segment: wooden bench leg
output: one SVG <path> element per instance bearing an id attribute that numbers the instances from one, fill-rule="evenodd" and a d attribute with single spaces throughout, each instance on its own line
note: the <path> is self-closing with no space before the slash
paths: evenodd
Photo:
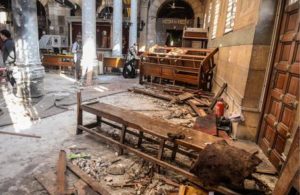
<path id="1" fill-rule="evenodd" d="M 81 106 L 81 101 L 82 103 L 81 96 L 81 92 L 77 92 L 77 122 L 76 135 L 81 134 L 82 134 L 83 131 L 82 130 L 78 128 L 78 126 L 83 124 L 83 118 Z"/>
<path id="2" fill-rule="evenodd" d="M 171 160 L 175 160 L 177 151 L 178 149 L 178 144 L 174 143 L 174 144 L 171 156 Z"/>
<path id="3" fill-rule="evenodd" d="M 140 130 L 139 135 L 137 146 L 139 149 L 141 147 L 143 136 L 144 133 L 141 131 Z"/>
<path id="4" fill-rule="evenodd" d="M 126 133 L 127 127 L 124 125 L 122 125 L 122 128 L 120 132 L 120 143 L 123 144 L 124 144 Z M 119 155 L 123 155 L 123 149 L 121 145 L 119 148 L 119 152 L 118 153 Z"/>
<path id="5" fill-rule="evenodd" d="M 102 121 L 102 117 L 98 116 L 96 116 L 97 122 L 97 128 L 100 129 L 101 129 Z"/>
<path id="6" fill-rule="evenodd" d="M 159 147 L 158 155 L 157 159 L 158 157 L 158 160 L 162 160 L 163 158 L 164 149 L 165 145 L 165 140 L 163 139 L 161 139 Z M 157 165 L 157 171 L 159 174 L 160 170 L 160 166 Z"/>

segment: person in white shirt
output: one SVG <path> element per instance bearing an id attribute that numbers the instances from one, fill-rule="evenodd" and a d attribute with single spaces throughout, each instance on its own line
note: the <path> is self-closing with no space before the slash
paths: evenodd
<path id="1" fill-rule="evenodd" d="M 81 69 L 80 65 L 82 53 L 82 45 L 81 36 L 77 35 L 76 40 L 72 45 L 71 51 L 74 56 L 74 60 L 75 66 L 76 75 L 75 76 L 78 81 L 80 78 Z"/>

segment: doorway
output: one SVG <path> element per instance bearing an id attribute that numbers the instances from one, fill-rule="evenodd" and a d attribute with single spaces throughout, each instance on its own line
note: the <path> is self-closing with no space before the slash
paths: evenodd
<path id="1" fill-rule="evenodd" d="M 181 45 L 183 29 L 186 27 L 193 27 L 194 21 L 194 12 L 190 4 L 184 1 L 180 0 L 169 0 L 164 2 L 158 10 L 156 21 L 156 44 L 163 45 L 175 47 L 180 47 Z"/>
<path id="2" fill-rule="evenodd" d="M 169 47 L 180 47 L 182 44 L 182 37 L 183 31 L 181 30 L 167 30 L 167 36 L 165 45 Z"/>

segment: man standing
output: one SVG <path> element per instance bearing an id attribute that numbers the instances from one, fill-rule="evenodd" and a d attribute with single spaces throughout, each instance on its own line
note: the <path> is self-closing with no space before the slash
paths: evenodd
<path id="1" fill-rule="evenodd" d="M 2 49 L 1 47 L 2 52 L 2 56 L 4 65 L 8 70 L 7 76 L 12 86 L 16 85 L 15 84 L 15 80 L 12 76 L 12 69 L 14 65 L 16 58 L 15 50 L 15 46 L 14 42 L 11 38 L 11 33 L 7 30 L 1 30 L 0 33 L 0 37 L 3 42 Z"/>
<path id="2" fill-rule="evenodd" d="M 75 76 L 77 80 L 79 80 L 81 75 L 80 74 L 81 69 L 80 65 L 81 59 L 82 48 L 81 44 L 82 46 L 81 36 L 79 35 L 77 35 L 76 40 L 72 45 L 72 47 L 71 52 L 72 52 L 74 56 L 75 70 L 76 74 Z"/>

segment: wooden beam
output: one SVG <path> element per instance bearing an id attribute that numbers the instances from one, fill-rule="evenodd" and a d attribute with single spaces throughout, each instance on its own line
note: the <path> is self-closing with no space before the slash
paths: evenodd
<path id="1" fill-rule="evenodd" d="M 82 109 L 81 107 L 82 101 L 81 92 L 79 92 L 81 91 L 77 92 L 77 126 L 80 125 L 84 124 L 83 123 Z M 76 131 L 76 133 L 77 135 L 82 133 L 82 130 L 81 130 L 77 128 Z"/>
<path id="2" fill-rule="evenodd" d="M 221 96 L 227 87 L 227 83 L 224 83 L 220 89 L 217 94 L 213 99 L 209 107 L 209 108 L 211 112 L 214 108 L 217 102 L 217 101 Z"/>
<path id="3" fill-rule="evenodd" d="M 59 195 L 63 195 L 65 194 L 66 180 L 65 174 L 66 172 L 66 152 L 63 150 L 61 150 L 59 154 L 59 158 L 58 160 L 56 170 L 57 168 L 56 177 L 56 194 Z"/>
<path id="4" fill-rule="evenodd" d="M 87 193 L 86 194 L 86 189 L 89 187 L 85 182 L 80 179 L 81 180 L 79 180 L 75 183 L 74 184 L 74 185 L 77 195 L 86 195 Z"/>
<path id="5" fill-rule="evenodd" d="M 194 111 L 196 112 L 198 116 L 203 117 L 207 115 L 205 111 L 203 109 L 199 108 L 190 100 L 187 101 L 188 104 L 193 110 Z"/>
<path id="6" fill-rule="evenodd" d="M 46 173 L 41 174 L 37 175 L 34 175 L 34 177 L 42 186 L 48 193 L 50 195 L 56 195 L 55 179 L 56 177 L 54 173 L 52 172 L 48 172 Z"/>
<path id="7" fill-rule="evenodd" d="M 0 131 L 0 134 L 4 134 L 16 136 L 26 137 L 37 138 L 41 138 L 41 136 L 34 135 L 21 133 L 17 133 L 4 131 Z"/>
<path id="8" fill-rule="evenodd" d="M 93 179 L 84 172 L 78 167 L 69 162 L 68 161 L 67 166 L 67 167 L 76 175 L 82 180 L 86 183 L 95 191 L 101 194 L 102 195 L 109 195 L 111 194 L 105 187 L 101 186 L 101 184 Z M 79 126 L 80 129 L 83 126 Z"/>
<path id="9" fill-rule="evenodd" d="M 129 91 L 133 91 L 132 92 L 141 94 L 146 95 L 157 98 L 168 101 L 171 101 L 172 99 L 172 97 L 170 96 L 163 95 L 148 91 L 143 89 L 133 88 L 134 89 L 129 89 Z"/>

